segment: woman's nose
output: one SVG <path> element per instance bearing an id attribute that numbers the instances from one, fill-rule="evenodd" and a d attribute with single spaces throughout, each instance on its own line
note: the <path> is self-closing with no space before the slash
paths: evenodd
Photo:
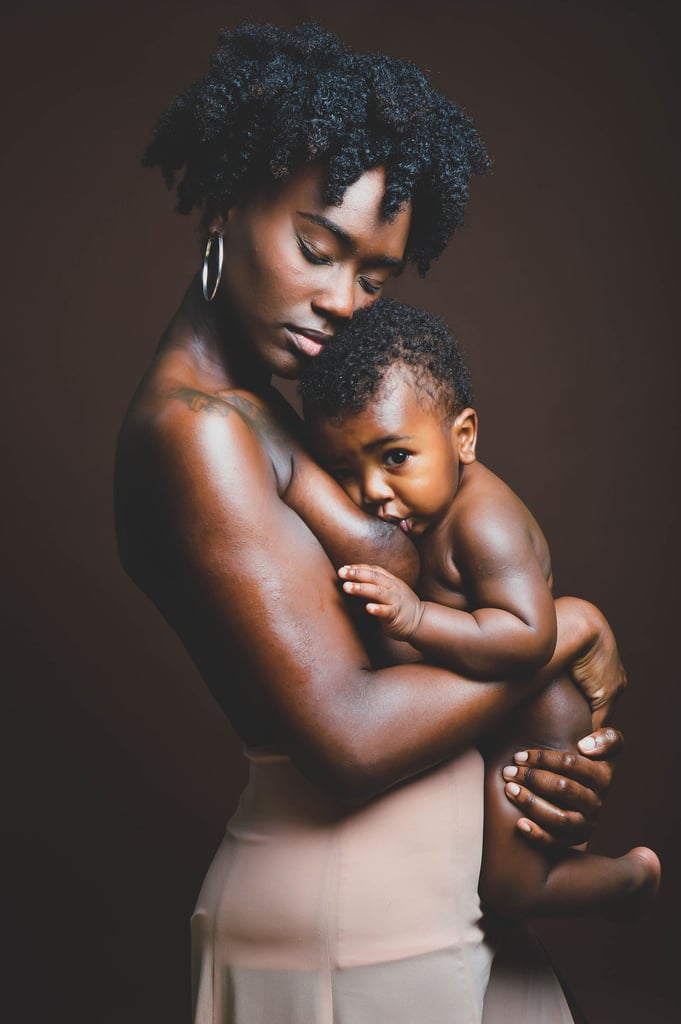
<path id="1" fill-rule="evenodd" d="M 331 321 L 343 321 L 351 318 L 355 310 L 355 275 L 350 267 L 333 267 L 329 272 L 326 279 L 324 291 L 315 298 L 313 304 L 317 312 Z"/>

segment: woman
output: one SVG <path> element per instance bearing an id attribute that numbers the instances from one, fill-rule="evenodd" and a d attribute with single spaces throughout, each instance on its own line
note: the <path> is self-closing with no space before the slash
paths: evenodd
<path id="1" fill-rule="evenodd" d="M 336 38 L 309 24 L 286 34 L 266 25 L 223 33 L 208 76 L 187 89 L 160 120 L 145 161 L 159 166 L 170 186 L 180 171 L 179 210 L 201 209 L 207 240 L 202 273 L 192 281 L 131 404 L 119 441 L 116 496 L 120 551 L 124 566 L 175 629 L 247 747 L 252 777 L 204 884 L 193 920 L 195 1022 L 291 1024 L 480 1021 L 491 955 L 482 927 L 476 889 L 482 836 L 482 761 L 472 745 L 521 700 L 578 663 L 600 722 L 623 680 L 615 645 L 604 618 L 591 606 L 569 598 L 558 603 L 559 637 L 554 658 L 540 679 L 480 684 L 419 663 L 374 669 L 336 582 L 334 567 L 352 561 L 374 561 L 413 581 L 418 570 L 411 542 L 397 528 L 364 516 L 306 454 L 297 417 L 270 383 L 271 373 L 294 379 L 356 309 L 371 302 L 410 258 L 424 273 L 462 219 L 471 173 L 485 170 L 489 160 L 472 124 L 411 65 L 387 57 L 348 54 Z M 582 842 L 611 774 L 608 759 L 620 740 L 613 730 L 600 730 L 586 741 L 599 760 L 529 751 L 510 793 L 530 842 Z M 484 1020 L 510 1019 L 511 1000 L 534 1021 L 571 1020 L 557 983 L 542 968 L 523 965 L 492 987 Z"/>

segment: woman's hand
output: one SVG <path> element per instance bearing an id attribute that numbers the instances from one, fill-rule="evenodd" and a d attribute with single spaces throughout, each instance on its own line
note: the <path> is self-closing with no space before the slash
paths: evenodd
<path id="1" fill-rule="evenodd" d="M 615 760 L 624 742 L 619 730 L 609 727 L 600 729 L 579 741 L 579 753 L 542 749 L 528 749 L 514 754 L 515 764 L 503 769 L 506 795 L 526 816 L 519 819 L 516 826 L 540 847 L 572 847 L 586 842 L 600 811 L 603 798 L 612 780 Z"/>
<path id="2" fill-rule="evenodd" d="M 593 729 L 600 730 L 610 716 L 615 701 L 627 685 L 627 676 L 621 661 L 614 636 L 607 621 L 598 608 L 588 602 L 574 598 L 567 597 L 557 599 L 555 603 L 559 627 L 559 643 L 561 629 L 568 630 L 572 627 L 572 618 L 575 614 L 582 624 L 580 628 L 586 628 L 586 639 L 572 658 L 569 668 L 573 680 L 585 696 L 591 707 Z"/>
<path id="3" fill-rule="evenodd" d="M 627 685 L 627 675 L 621 661 L 614 636 L 602 613 L 591 604 L 594 633 L 593 639 L 583 653 L 574 660 L 571 667 L 572 678 L 589 702 L 592 710 L 592 727 L 597 730 L 601 728 L 610 716 L 615 701 Z"/>
<path id="4" fill-rule="evenodd" d="M 514 754 L 514 763 L 503 768 L 506 795 L 523 814 L 516 825 L 532 842 L 544 847 L 572 847 L 586 842 L 599 814 L 603 798 L 612 780 L 615 760 L 624 741 L 618 730 L 602 726 L 616 699 L 626 684 L 626 675 L 622 666 L 613 634 L 604 616 L 594 605 L 580 599 L 565 597 L 556 600 L 558 636 L 554 658 L 542 672 L 554 677 L 567 669 L 591 707 L 593 732 L 581 738 L 572 750 L 527 749 Z"/>

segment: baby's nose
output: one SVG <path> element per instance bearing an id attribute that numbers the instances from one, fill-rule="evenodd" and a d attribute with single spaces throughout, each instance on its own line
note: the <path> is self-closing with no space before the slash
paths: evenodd
<path id="1" fill-rule="evenodd" d="M 366 474 L 363 483 L 363 492 L 365 504 L 372 505 L 376 505 L 389 500 L 393 497 L 393 491 L 383 473 L 379 471 L 374 471 Z"/>

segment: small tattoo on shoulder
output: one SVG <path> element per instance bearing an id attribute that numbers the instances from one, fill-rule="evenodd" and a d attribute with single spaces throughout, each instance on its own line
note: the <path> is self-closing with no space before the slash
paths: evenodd
<path id="1" fill-rule="evenodd" d="M 170 390 L 170 397 L 179 398 L 192 412 L 205 412 L 219 415 L 224 418 L 230 414 L 230 406 L 222 399 L 190 387 L 181 386 Z"/>
<path id="2" fill-rule="evenodd" d="M 280 425 L 257 404 L 244 396 L 227 391 L 211 394 L 186 386 L 181 386 L 172 389 L 169 394 L 183 402 L 192 412 L 216 415 L 226 419 L 233 412 L 255 432 L 268 447 L 272 442 L 290 444 L 290 439 Z"/>

